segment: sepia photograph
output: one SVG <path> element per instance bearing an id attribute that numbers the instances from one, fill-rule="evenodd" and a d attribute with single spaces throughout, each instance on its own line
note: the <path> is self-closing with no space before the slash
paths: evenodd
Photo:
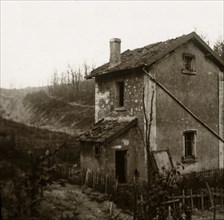
<path id="1" fill-rule="evenodd" d="M 1 51 L 0 68 L 0 220 L 224 220 L 224 0 L 92 0 L 0 0 L 0 47 Z"/>

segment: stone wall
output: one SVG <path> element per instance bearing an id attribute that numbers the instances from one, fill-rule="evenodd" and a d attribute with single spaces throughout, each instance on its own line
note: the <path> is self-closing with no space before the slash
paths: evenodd
<path id="1" fill-rule="evenodd" d="M 142 109 L 143 109 L 142 98 L 142 94 L 144 83 L 144 78 L 143 74 L 136 71 L 137 72 L 123 73 L 119 74 L 115 73 L 108 76 L 100 77 L 96 77 L 95 98 L 95 120 L 96 122 L 102 118 L 107 117 L 137 117 L 141 124 L 143 120 Z M 125 85 L 124 98 L 124 107 L 120 109 L 117 105 L 117 95 L 116 82 L 120 81 L 124 81 Z"/>

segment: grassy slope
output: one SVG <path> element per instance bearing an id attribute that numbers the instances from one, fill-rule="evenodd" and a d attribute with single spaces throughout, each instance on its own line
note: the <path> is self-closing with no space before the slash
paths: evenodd
<path id="1" fill-rule="evenodd" d="M 75 135 L 82 131 L 87 129 L 90 125 L 94 123 L 94 110 L 93 99 L 91 95 L 82 96 L 78 103 L 71 103 L 66 102 L 62 99 L 56 99 L 48 96 L 46 92 L 46 88 L 42 90 L 42 88 L 37 89 L 15 90 L 11 90 L 1 89 L 0 100 L 0 114 L 3 118 L 10 119 L 14 121 L 28 125 L 35 126 L 48 129 L 48 130 L 64 132 L 73 135 Z M 84 101 L 88 101 L 88 104 L 82 103 L 82 99 Z M 91 91 L 86 90 L 85 93 L 89 94 Z"/>
<path id="2" fill-rule="evenodd" d="M 64 162 L 66 163 L 79 164 L 79 146 L 72 136 L 63 133 L 50 131 L 33 127 L 29 127 L 25 125 L 4 119 L 0 117 L 0 183 L 2 195 L 2 208 L 4 215 L 9 216 L 9 218 L 5 217 L 4 219 L 31 219 L 29 218 L 16 218 L 21 209 L 20 204 L 24 208 L 30 201 L 30 193 L 34 192 L 34 189 L 38 189 L 36 185 L 32 184 L 33 188 L 28 184 L 34 183 L 38 183 L 38 179 L 42 177 L 47 177 L 47 174 L 44 174 L 40 168 L 36 168 L 32 171 L 35 163 L 41 160 L 42 156 L 46 155 L 47 148 L 51 153 L 62 144 L 66 142 L 67 143 L 66 148 L 63 148 L 56 154 L 40 166 L 50 166 Z"/>
<path id="3" fill-rule="evenodd" d="M 22 148 L 27 149 L 42 148 L 51 147 L 51 148 L 63 143 L 67 141 L 72 139 L 72 136 L 69 135 L 64 133 L 48 131 L 49 130 L 34 127 L 30 127 L 16 122 L 4 119 L 0 117 L 0 136 L 5 137 L 13 135 L 15 137 L 16 143 L 19 143 Z"/>
<path id="4" fill-rule="evenodd" d="M 27 157 L 29 157 L 29 152 L 33 152 L 35 158 L 45 154 L 47 148 L 51 153 L 56 148 L 67 142 L 66 148 L 61 149 L 58 153 L 55 158 L 58 163 L 65 162 L 75 164 L 79 164 L 79 145 L 74 137 L 64 133 L 48 131 L 48 130 L 32 127 L 27 126 L 19 123 L 4 119 L 0 117 L 0 152 L 1 150 L 0 159 L 0 180 L 5 178 L 3 176 L 11 176 L 11 174 L 6 174 L 12 170 L 16 170 L 12 167 L 15 167 L 23 170 L 27 166 L 28 162 Z M 66 160 L 63 158 L 67 158 Z"/>

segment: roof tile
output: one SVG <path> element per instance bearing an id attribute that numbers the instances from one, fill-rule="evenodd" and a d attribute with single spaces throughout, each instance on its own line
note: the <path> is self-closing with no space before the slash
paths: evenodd
<path id="1" fill-rule="evenodd" d="M 137 124 L 137 119 L 135 118 L 130 119 L 126 120 L 121 120 L 118 118 L 111 118 L 107 119 L 107 118 L 95 123 L 92 128 L 86 132 L 80 135 L 79 140 L 85 142 L 101 142 L 108 141 L 113 135 L 113 137 L 127 130 L 133 126 Z"/>
<path id="2" fill-rule="evenodd" d="M 109 67 L 109 63 L 107 63 L 93 70 L 90 75 L 86 77 L 87 79 L 101 75 L 113 72 L 130 69 L 137 68 L 144 65 L 150 65 L 157 61 L 166 55 L 173 50 L 180 46 L 184 43 L 192 39 L 194 39 L 198 41 L 206 51 L 212 54 L 213 58 L 222 68 L 224 67 L 224 63 L 204 41 L 194 32 L 191 33 L 187 35 L 183 35 L 174 39 L 166 40 L 168 41 L 154 43 L 141 48 L 139 48 L 132 50 L 127 50 L 122 53 L 121 54 L 121 63 L 118 65 L 112 68 Z"/>

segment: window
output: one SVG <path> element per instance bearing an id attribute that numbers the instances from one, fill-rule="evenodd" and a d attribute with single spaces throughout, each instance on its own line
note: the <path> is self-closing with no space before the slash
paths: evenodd
<path id="1" fill-rule="evenodd" d="M 184 70 L 183 68 L 182 73 L 189 74 L 196 74 L 195 67 L 195 56 L 191 54 L 187 53 L 183 53 L 183 60 Z"/>
<path id="2" fill-rule="evenodd" d="M 118 107 L 124 107 L 124 83 L 122 80 L 121 82 L 117 82 L 117 99 Z"/>
<path id="3" fill-rule="evenodd" d="M 185 64 L 185 69 L 190 71 L 194 70 L 193 69 L 192 65 L 193 57 L 189 56 L 185 56 L 184 61 L 185 61 L 184 66 Z"/>
<path id="4" fill-rule="evenodd" d="M 187 158 L 195 159 L 196 157 L 196 130 L 187 130 L 189 131 L 185 131 L 183 132 L 184 150 L 184 156 L 185 160 Z"/>
<path id="5" fill-rule="evenodd" d="M 100 143 L 95 143 L 94 146 L 94 155 L 97 157 L 101 156 L 100 155 Z"/>

